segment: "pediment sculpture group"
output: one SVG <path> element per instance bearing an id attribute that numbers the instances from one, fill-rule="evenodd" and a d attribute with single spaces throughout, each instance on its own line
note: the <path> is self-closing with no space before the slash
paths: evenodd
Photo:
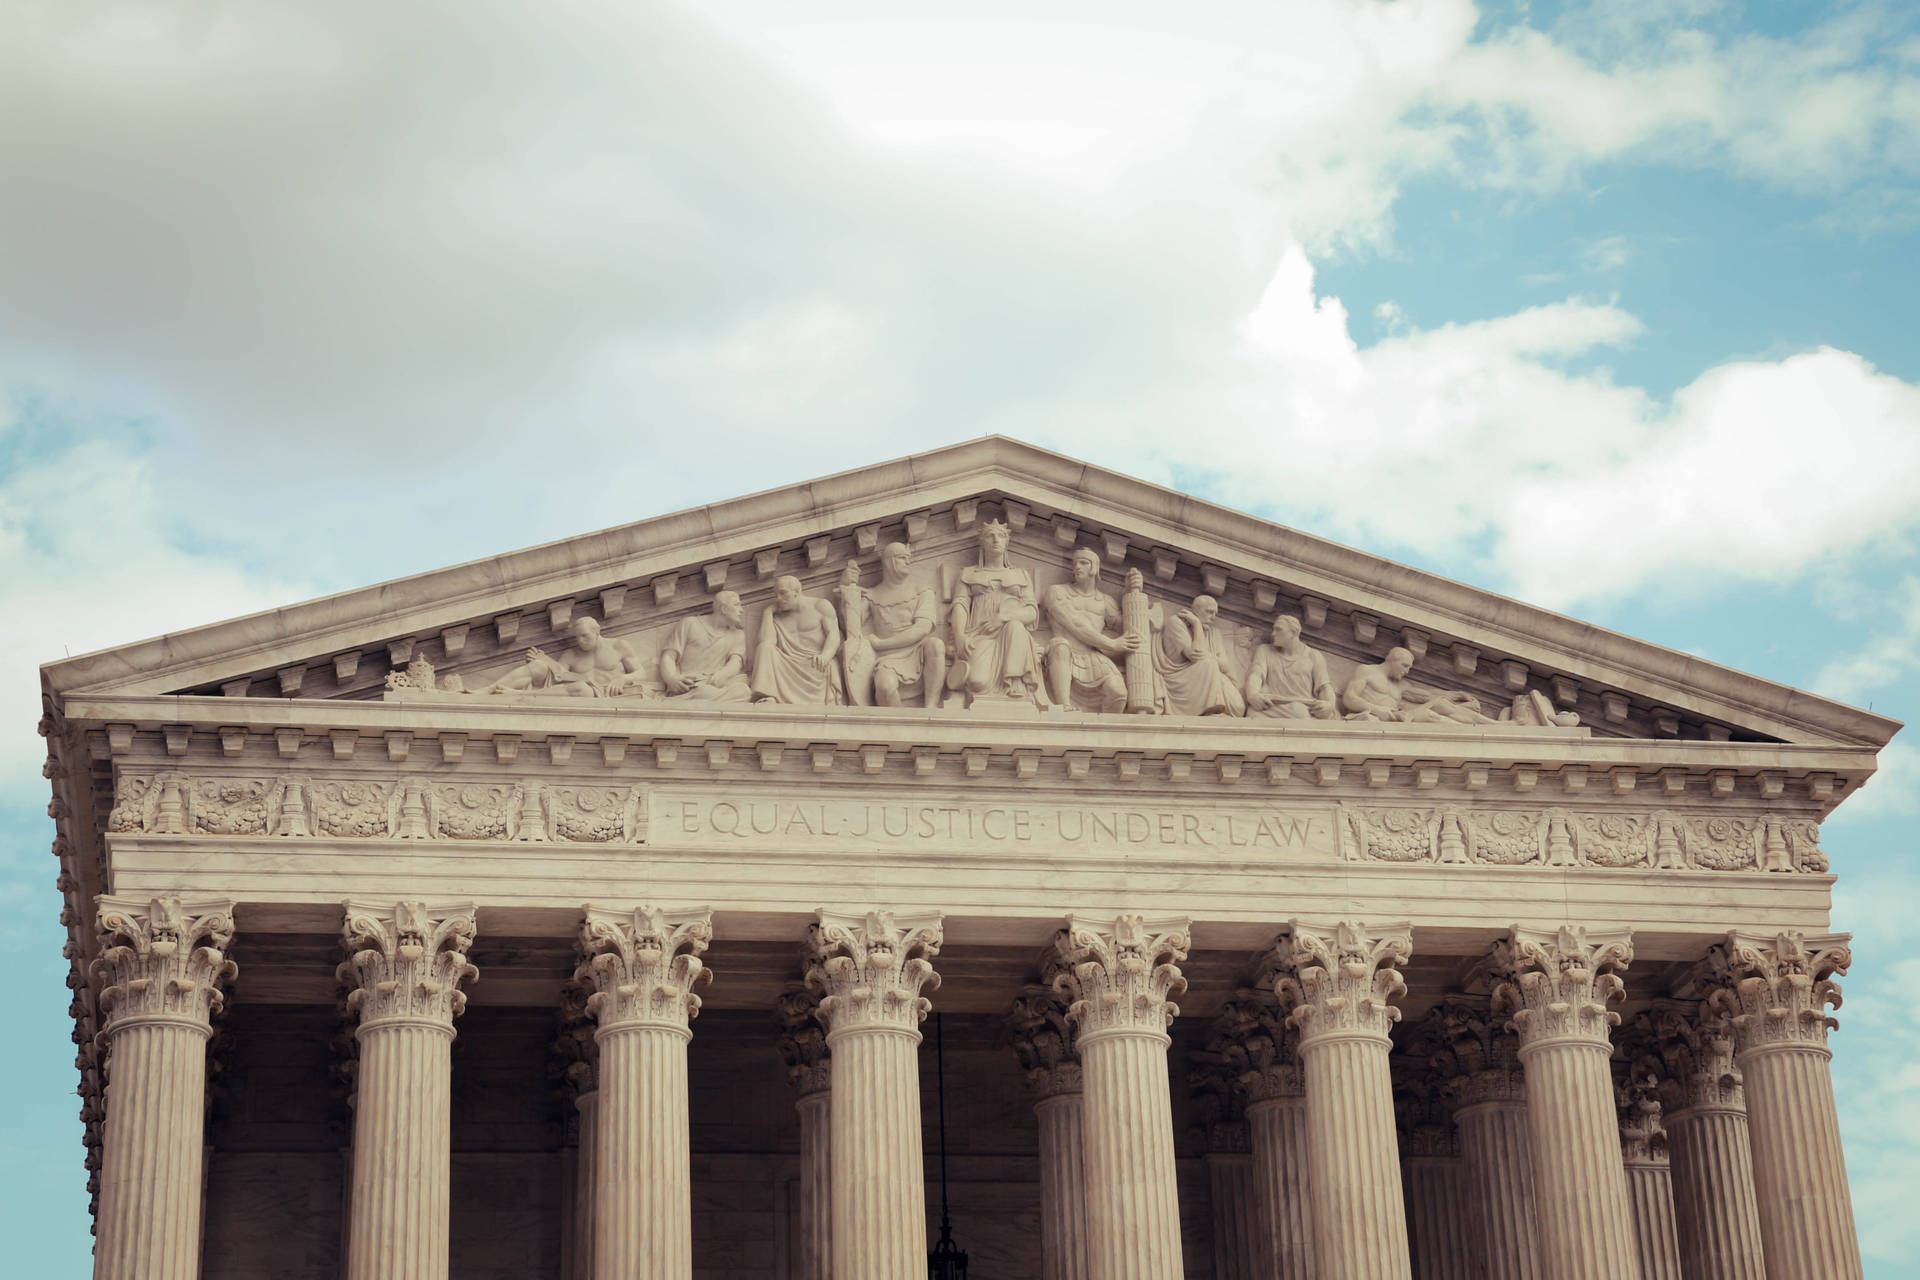
<path id="1" fill-rule="evenodd" d="M 978 525 L 978 557 L 956 573 L 944 568 L 940 590 L 915 573 L 909 546 L 897 541 L 882 549 L 880 583 L 865 587 L 855 560 L 826 597 L 809 596 L 796 576 L 778 577 L 749 661 L 743 603 L 732 589 L 716 592 L 710 614 L 680 619 L 659 648 L 656 680 L 627 640 L 606 636 L 591 617 L 570 624 L 571 648 L 557 656 L 535 648 L 486 692 L 598 697 L 639 696 L 684 703 L 960 707 L 999 702 L 1045 710 L 1480 725 L 1503 719 L 1538 725 L 1578 723 L 1537 692 L 1524 694 L 1493 717 L 1468 693 L 1430 691 L 1408 682 L 1412 652 L 1395 646 L 1381 662 L 1359 665 L 1342 688 L 1332 682 L 1324 656 L 1303 643 L 1301 620 L 1284 612 L 1273 620 L 1269 641 L 1258 646 L 1244 677 L 1237 677 L 1215 598 L 1206 594 L 1172 612 L 1148 598 L 1140 569 L 1128 568 L 1119 595 L 1102 590 L 1099 553 L 1082 546 L 1071 553 L 1071 580 L 1037 593 L 1030 572 L 1009 560 L 1010 530 L 998 520 Z M 435 687 L 430 664 L 420 661 L 389 678 L 389 687 Z M 457 678 L 438 687 L 461 691 Z"/>

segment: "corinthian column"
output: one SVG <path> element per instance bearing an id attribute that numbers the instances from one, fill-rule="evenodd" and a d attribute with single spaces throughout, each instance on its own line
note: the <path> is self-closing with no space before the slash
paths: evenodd
<path id="1" fill-rule="evenodd" d="M 885 910 L 856 915 L 823 911 L 809 930 L 807 985 L 823 993 L 819 1008 L 831 1052 L 832 1268 L 833 1280 L 904 1280 L 925 1274 L 927 1263 L 926 1220 L 917 1051 L 920 1024 L 931 1006 L 920 990 L 937 988 L 938 976 L 930 965 L 942 940 L 941 915 L 931 912 L 899 917 Z"/>
<path id="2" fill-rule="evenodd" d="M 1252 1155 L 1256 1232 L 1255 1275 L 1273 1280 L 1313 1280 L 1314 1266 L 1309 1180 L 1302 1174 L 1310 1168 L 1305 1081 L 1298 1055 L 1298 1036 L 1271 989 L 1273 974 L 1262 971 L 1263 988 L 1238 989 L 1216 1026 L 1221 1050 L 1232 1065 L 1248 1128 Z"/>
<path id="3" fill-rule="evenodd" d="M 1664 1126 L 1681 1274 L 1692 1280 L 1764 1280 L 1766 1273 L 1742 1079 L 1734 1060 L 1732 1027 L 1726 1015 L 1691 1002 L 1657 1000 L 1651 1011 L 1639 1015 L 1629 1036 L 1621 1037 L 1633 1069 L 1655 1081 Z"/>
<path id="4" fill-rule="evenodd" d="M 800 1139 L 797 1222 L 799 1234 L 792 1280 L 832 1280 L 831 1227 L 831 1056 L 826 1043 L 826 1028 L 819 1018 L 820 994 L 797 984 L 781 994 L 777 1006 L 778 1048 L 787 1066 L 789 1082 L 795 1090 Z"/>
<path id="5" fill-rule="evenodd" d="M 1625 930 L 1590 936 L 1584 928 L 1526 929 L 1517 926 L 1493 951 L 1495 1013 L 1510 1013 L 1524 1071 L 1541 1258 L 1546 1274 L 1560 1280 L 1616 1280 L 1637 1275 L 1638 1264 L 1632 1214 L 1620 1152 L 1611 1073 L 1611 1029 L 1619 1017 L 1605 1006 L 1623 995 L 1625 986 L 1614 970 L 1624 970 L 1632 958 L 1631 937 Z"/>
<path id="6" fill-rule="evenodd" d="M 1188 920 L 1121 915 L 1109 927 L 1079 922 L 1070 916 L 1057 937 L 1047 972 L 1054 989 L 1066 998 L 1084 1075 L 1090 1273 L 1102 1280 L 1163 1280 L 1183 1274 L 1167 1051 L 1170 1039 L 1166 1029 L 1179 1010 L 1168 998 L 1186 988 L 1178 966 L 1190 945 Z"/>
<path id="7" fill-rule="evenodd" d="M 1418 1025 L 1403 1027 L 1390 1060 L 1394 1089 L 1412 1273 L 1416 1280 L 1481 1280 L 1486 1274 L 1462 1159 L 1459 1131 L 1445 1084 L 1453 1069 L 1445 1019 L 1436 1007 Z"/>
<path id="8" fill-rule="evenodd" d="M 455 1020 L 467 1002 L 460 985 L 478 974 L 465 955 L 476 933 L 472 906 L 431 907 L 418 902 L 378 905 L 348 900 L 342 941 L 348 955 L 335 974 L 348 991 L 347 1008 L 356 1017 L 359 1059 L 347 1280 L 445 1280 L 449 1270 L 450 1158 L 450 1052 Z"/>
<path id="9" fill-rule="evenodd" d="M 203 1193 L 203 1137 L 210 1015 L 223 1001 L 219 986 L 237 971 L 225 954 L 233 932 L 230 901 L 160 897 L 146 901 L 102 895 L 96 902 L 101 951 L 91 966 L 105 1018 L 109 1078 L 94 1252 L 95 1280 L 193 1280 L 198 1275 Z"/>
<path id="10" fill-rule="evenodd" d="M 1041 1184 L 1042 1280 L 1089 1280 L 1086 1179 L 1085 1175 L 1083 1073 L 1064 1001 L 1048 986 L 1027 985 L 1007 1017 L 1010 1040 L 1035 1099 Z"/>
<path id="11" fill-rule="evenodd" d="M 1458 1126 L 1470 1219 L 1487 1280 L 1542 1280 L 1546 1273 L 1539 1263 L 1533 1169 L 1529 1141 L 1525 1076 L 1518 1057 L 1519 1041 L 1492 1012 L 1488 999 L 1469 996 L 1447 996 L 1436 1011 L 1444 1031 L 1451 1071 L 1442 1085 Z"/>
<path id="12" fill-rule="evenodd" d="M 576 981 L 568 981 L 562 990 L 562 1028 L 554 1049 L 561 1062 L 561 1092 L 574 1109 L 572 1128 L 575 1138 L 570 1175 L 571 1196 L 565 1203 L 566 1271 L 564 1280 L 592 1280 L 593 1237 L 595 1213 L 595 1175 L 597 1159 L 598 1047 L 594 1037 L 594 1025 L 586 1010 L 587 991 Z"/>
<path id="13" fill-rule="evenodd" d="M 1677 1243 L 1665 1132 L 1661 1124 L 1661 1106 L 1655 1095 L 1655 1081 L 1647 1074 L 1636 1072 L 1628 1061 L 1616 1090 L 1621 1147 L 1629 1198 L 1632 1209 L 1641 1280 L 1682 1280 Z"/>
<path id="14" fill-rule="evenodd" d="M 1390 1064 L 1390 1029 L 1400 1014 L 1389 1002 L 1406 988 L 1396 968 L 1411 956 L 1410 927 L 1404 924 L 1372 928 L 1353 922 L 1317 926 L 1296 921 L 1274 950 L 1275 991 L 1299 1032 L 1299 1055 L 1304 1067 L 1316 1275 L 1321 1280 L 1409 1280 L 1410 1256 L 1398 1157 Z"/>
<path id="15" fill-rule="evenodd" d="M 688 1280 L 692 1272 L 690 1147 L 686 1050 L 701 1001 L 692 989 L 710 975 L 698 957 L 711 941 L 711 912 L 704 908 L 671 912 L 645 904 L 626 913 L 587 906 L 577 945 L 581 957 L 574 979 L 591 989 L 586 1008 L 597 1024 L 595 1039 L 599 1047 L 593 1267 L 594 1280 Z"/>
<path id="16" fill-rule="evenodd" d="M 1847 1280 L 1862 1274 L 1829 1070 L 1828 1030 L 1838 1024 L 1825 1010 L 1840 1003 L 1839 984 L 1832 979 L 1850 964 L 1849 935 L 1806 936 L 1789 931 L 1770 938 L 1733 931 L 1703 962 L 1711 1009 L 1731 1017 L 1737 1066 L 1743 1079 L 1750 1130 L 1754 1179 L 1768 1280 Z"/>

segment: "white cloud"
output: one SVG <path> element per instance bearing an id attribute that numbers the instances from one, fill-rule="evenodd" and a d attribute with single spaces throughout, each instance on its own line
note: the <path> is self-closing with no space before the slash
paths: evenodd
<path id="1" fill-rule="evenodd" d="M 1857 700 L 1874 690 L 1887 688 L 1913 668 L 1920 667 L 1920 576 L 1909 575 L 1887 593 L 1886 598 L 1878 602 L 1893 615 L 1891 626 L 1873 635 L 1858 651 L 1835 660 L 1822 669 L 1814 681 L 1814 690 L 1835 698 Z"/>

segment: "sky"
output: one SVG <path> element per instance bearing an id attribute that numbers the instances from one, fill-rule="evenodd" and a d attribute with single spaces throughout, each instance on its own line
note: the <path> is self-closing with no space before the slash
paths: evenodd
<path id="1" fill-rule="evenodd" d="M 0 1229 L 18 1266 L 49 1277 L 88 1275 L 86 1214 L 34 670 L 41 661 L 998 432 L 1908 721 L 1920 705 L 1920 17 L 1905 3 L 1474 3 L 1452 0 L 927 5 L 869 0 L 544 0 L 542 5 L 0 0 L 0 952 L 20 979 L 0 1087 L 14 1103 L 0 1134 Z M 1903 735 L 1881 755 L 1882 773 L 1827 824 L 1837 926 L 1856 935 L 1833 1063 L 1861 1238 L 1875 1279 L 1920 1274 L 1920 1033 L 1909 1014 L 1920 965 L 1903 933 L 1920 895 L 1907 831 L 1920 809 L 1920 750 Z"/>

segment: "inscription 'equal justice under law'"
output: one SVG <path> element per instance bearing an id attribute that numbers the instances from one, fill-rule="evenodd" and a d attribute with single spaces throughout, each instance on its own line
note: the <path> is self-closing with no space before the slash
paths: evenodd
<path id="1" fill-rule="evenodd" d="M 1174 808 L 1136 808 L 1113 806 L 1000 806 L 866 803 L 846 801 L 795 801 L 769 797 L 720 800 L 681 798 L 664 800 L 665 827 L 681 837 L 792 842 L 810 840 L 934 841 L 1007 846 L 1162 847 L 1240 848 L 1306 855 L 1333 851 L 1336 845 L 1332 814 L 1271 811 L 1231 813 Z"/>

